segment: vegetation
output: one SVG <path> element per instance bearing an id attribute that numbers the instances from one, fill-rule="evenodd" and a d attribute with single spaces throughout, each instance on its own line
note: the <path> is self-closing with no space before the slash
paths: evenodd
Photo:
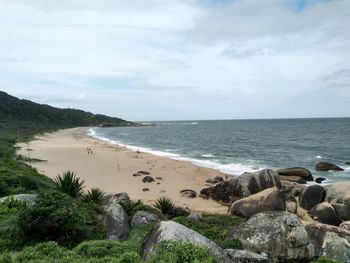
<path id="1" fill-rule="evenodd" d="M 190 211 L 188 209 L 177 206 L 176 206 L 170 198 L 166 197 L 163 196 L 163 197 L 158 198 L 155 203 L 154 206 L 162 212 L 162 214 L 168 218 L 172 218 L 178 216 L 185 216 L 189 215 Z"/>
<path id="2" fill-rule="evenodd" d="M 85 181 L 76 176 L 75 172 L 70 171 L 66 171 L 61 175 L 56 176 L 54 180 L 54 182 L 56 190 L 61 191 L 59 192 L 65 193 L 74 198 L 79 197 L 83 195 L 84 185 Z"/>
<path id="3" fill-rule="evenodd" d="M 183 216 L 174 218 L 173 220 L 190 228 L 205 236 L 213 241 L 223 248 L 229 248 L 242 249 L 242 245 L 239 240 L 230 238 L 228 231 L 234 227 L 242 222 L 242 219 L 238 217 L 227 215 L 215 215 L 203 214 L 201 219 L 198 221 L 194 221 L 190 220 Z"/>
<path id="4" fill-rule="evenodd" d="M 338 261 L 331 259 L 326 258 L 324 257 L 320 257 L 320 258 L 312 260 L 311 263 L 339 263 Z"/>
<path id="5" fill-rule="evenodd" d="M 85 195 L 84 193 L 83 200 L 85 202 L 91 202 L 97 204 L 101 204 L 103 199 L 105 195 L 105 194 L 102 189 L 96 188 L 91 188 Z"/>
<path id="6" fill-rule="evenodd" d="M 163 214 L 157 209 L 148 205 L 144 204 L 141 200 L 136 201 L 130 200 L 126 201 L 124 201 L 120 202 L 120 204 L 124 209 L 126 211 L 130 222 L 132 218 L 138 210 L 139 211 L 144 211 L 149 212 L 155 214 L 160 218 L 163 218 Z"/>

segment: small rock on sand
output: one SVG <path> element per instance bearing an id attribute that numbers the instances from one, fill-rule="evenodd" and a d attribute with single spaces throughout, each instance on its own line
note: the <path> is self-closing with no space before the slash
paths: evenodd
<path id="1" fill-rule="evenodd" d="M 150 183 L 155 181 L 153 177 L 149 176 L 146 176 L 141 180 L 145 183 Z"/>
<path id="2" fill-rule="evenodd" d="M 132 175 L 135 177 L 138 177 L 142 175 L 138 173 L 136 173 Z"/>
<path id="3" fill-rule="evenodd" d="M 183 189 L 185 190 L 181 190 L 180 193 L 182 197 L 193 198 L 194 198 L 198 195 L 197 194 L 194 190 L 188 189 Z"/>
<path id="4" fill-rule="evenodd" d="M 150 172 L 146 171 L 139 171 L 136 173 L 140 174 L 145 175 L 150 175 Z"/>
<path id="5" fill-rule="evenodd" d="M 151 190 L 148 188 L 144 188 L 141 190 L 145 192 Z"/>

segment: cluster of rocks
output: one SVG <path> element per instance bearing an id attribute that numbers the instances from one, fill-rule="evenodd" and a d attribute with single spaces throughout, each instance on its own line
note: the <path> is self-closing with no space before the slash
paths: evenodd
<path id="1" fill-rule="evenodd" d="M 133 174 L 134 177 L 143 177 L 142 180 L 143 183 L 151 183 L 156 181 L 157 180 L 162 180 L 162 177 L 155 177 L 157 178 L 152 177 L 150 172 L 148 171 L 138 171 L 138 172 Z M 143 191 L 149 191 L 149 188 L 143 188 Z M 160 184 L 160 182 L 157 182 L 157 184 Z"/>

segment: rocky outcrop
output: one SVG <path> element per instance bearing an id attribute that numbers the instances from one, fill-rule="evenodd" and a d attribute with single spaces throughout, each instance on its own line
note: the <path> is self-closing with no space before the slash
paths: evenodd
<path id="1" fill-rule="evenodd" d="M 107 239 L 112 240 L 119 240 L 123 238 L 128 235 L 129 229 L 128 218 L 127 214 L 121 205 L 120 205 L 116 203 L 110 203 L 112 204 L 105 205 L 104 208 L 106 212 L 105 216 L 104 214 L 103 222 L 106 228 L 107 232 Z"/>
<path id="2" fill-rule="evenodd" d="M 277 170 L 276 171 L 279 175 L 281 180 L 286 180 L 294 182 L 302 183 L 306 183 L 306 181 L 313 181 L 313 177 L 310 171 L 307 169 L 300 167 L 294 167 L 290 168 L 286 168 Z"/>
<path id="3" fill-rule="evenodd" d="M 225 254 L 227 258 L 228 259 L 224 262 L 231 263 L 270 263 L 271 261 L 265 256 L 255 253 L 245 250 L 229 249 L 225 249 Z"/>
<path id="4" fill-rule="evenodd" d="M 323 201 L 325 195 L 325 191 L 323 187 L 315 184 L 316 185 L 313 185 L 309 186 L 303 190 L 300 196 L 299 203 L 301 207 L 307 210 L 309 210 Z"/>
<path id="5" fill-rule="evenodd" d="M 146 176 L 141 180 L 145 183 L 150 183 L 155 181 L 156 180 L 152 177 L 150 176 Z"/>
<path id="6" fill-rule="evenodd" d="M 314 207 L 309 211 L 309 215 L 315 220 L 322 223 L 332 225 L 339 225 L 341 221 L 340 221 L 335 210 L 330 203 L 326 202 L 322 202 Z"/>
<path id="7" fill-rule="evenodd" d="M 18 195 L 13 195 L 0 198 L 0 204 L 6 201 L 7 199 L 12 198 L 17 201 L 29 204 L 34 204 L 36 202 L 37 198 L 37 194 L 16 194 Z"/>
<path id="8" fill-rule="evenodd" d="M 185 189 L 180 191 L 180 195 L 183 197 L 190 198 L 194 198 L 198 195 L 197 194 L 194 190 L 189 189 Z"/>
<path id="9" fill-rule="evenodd" d="M 281 183 L 278 176 L 277 172 L 273 171 L 269 169 L 265 169 L 260 171 L 252 173 L 245 173 L 238 177 L 237 178 L 222 182 L 210 187 L 202 189 L 200 193 L 201 195 L 215 200 L 224 203 L 229 204 L 236 201 L 240 199 L 259 192 L 268 188 L 275 187 L 281 188 Z"/>
<path id="10" fill-rule="evenodd" d="M 350 208 L 350 190 L 349 192 L 350 186 L 350 182 L 339 182 L 326 187 L 325 188 L 326 192 L 325 201 L 331 203 L 337 203 L 346 205 Z"/>
<path id="11" fill-rule="evenodd" d="M 176 222 L 172 221 L 161 221 L 144 239 L 140 250 L 142 258 L 145 259 L 151 254 L 155 246 L 160 242 L 165 240 L 170 241 L 176 241 L 184 243 L 190 243 L 204 247 L 208 248 L 209 252 L 213 257 L 218 258 L 222 258 L 224 255 L 224 251 L 216 244 L 212 241 L 191 229 L 188 228 Z"/>
<path id="12" fill-rule="evenodd" d="M 135 215 L 132 218 L 131 222 L 131 226 L 134 228 L 139 227 L 143 225 L 150 224 L 159 221 L 158 215 L 157 217 L 156 215 L 143 211 L 137 211 Z"/>
<path id="13" fill-rule="evenodd" d="M 284 200 L 277 188 L 269 188 L 250 196 L 241 199 L 233 203 L 230 210 L 231 214 L 246 218 L 249 218 L 255 214 L 262 212 L 271 211 L 286 211 L 286 205 Z"/>
<path id="14" fill-rule="evenodd" d="M 310 241 L 307 233 L 303 225 L 296 215 L 286 212 L 265 212 L 254 215 L 246 222 L 243 223 L 234 228 L 230 233 L 232 238 L 237 238 L 243 243 L 243 248 L 256 253 L 264 253 L 266 254 L 275 261 L 289 261 L 294 260 L 295 262 L 309 259 L 315 256 L 314 246 Z"/>
<path id="15" fill-rule="evenodd" d="M 324 162 L 320 162 L 316 164 L 315 169 L 317 171 L 331 171 L 329 170 L 337 171 L 341 171 L 345 170 L 336 165 L 331 163 Z"/>
<path id="16" fill-rule="evenodd" d="M 102 201 L 103 204 L 105 205 L 109 204 L 122 202 L 125 201 L 129 201 L 130 199 L 127 193 L 123 192 L 121 193 L 113 194 L 109 194 L 105 195 Z"/>
<path id="17" fill-rule="evenodd" d="M 350 237 L 350 232 L 338 227 L 333 226 L 324 224 L 316 223 L 306 224 L 305 228 L 310 238 L 315 245 L 318 256 L 321 256 L 336 260 L 342 263 L 350 262 L 350 243 L 349 245 Z"/>
<path id="18" fill-rule="evenodd" d="M 215 176 L 215 177 L 207 179 L 206 182 L 206 183 L 215 184 L 221 182 L 225 181 L 224 180 L 223 177 L 219 176 Z"/>

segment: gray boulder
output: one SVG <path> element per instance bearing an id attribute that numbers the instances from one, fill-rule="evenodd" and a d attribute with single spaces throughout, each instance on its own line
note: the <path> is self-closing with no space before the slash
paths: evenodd
<path id="1" fill-rule="evenodd" d="M 301 261 L 309 259 L 315 256 L 314 246 L 310 241 L 307 233 L 303 225 L 296 215 L 286 212 L 264 212 L 255 215 L 245 222 L 235 227 L 230 233 L 232 238 L 237 238 L 242 242 L 243 248 L 258 253 L 264 253 L 275 262 L 278 261 Z"/>
<path id="2" fill-rule="evenodd" d="M 322 202 L 325 194 L 325 191 L 323 187 L 319 185 L 313 185 L 309 186 L 303 190 L 300 196 L 299 202 L 301 207 L 307 210 L 309 210 L 315 206 Z"/>
<path id="3" fill-rule="evenodd" d="M 326 193 L 325 197 L 325 201 L 331 203 L 337 203 L 346 205 L 350 208 L 350 190 L 349 192 L 350 186 L 350 182 L 339 182 L 325 187 Z"/>
<path id="4" fill-rule="evenodd" d="M 146 176 L 141 180 L 145 183 L 150 183 L 155 181 L 156 180 L 152 177 L 150 176 Z"/>
<path id="5" fill-rule="evenodd" d="M 307 181 L 313 181 L 313 177 L 311 173 L 308 169 L 300 167 L 294 167 L 290 168 L 286 168 L 277 170 L 276 171 L 279 175 L 281 180 L 286 180 L 301 183 L 301 182 L 305 183 Z"/>
<path id="6" fill-rule="evenodd" d="M 260 171 L 252 173 L 245 173 L 238 177 L 227 181 L 225 181 L 201 190 L 200 194 L 204 196 L 226 204 L 230 204 L 240 199 L 259 192 L 268 188 L 275 187 L 281 188 L 281 183 L 277 172 L 273 171 L 269 169 L 265 169 Z"/>
<path id="7" fill-rule="evenodd" d="M 119 240 L 123 238 L 128 235 L 129 229 L 128 218 L 127 214 L 121 205 L 120 205 L 116 203 L 112 203 L 104 206 L 106 213 L 103 218 L 103 222 L 106 228 L 107 232 L 107 239 L 112 240 Z"/>
<path id="8" fill-rule="evenodd" d="M 188 228 L 176 222 L 172 221 L 161 221 L 146 237 L 143 241 L 140 252 L 143 259 L 146 259 L 152 252 L 154 248 L 159 242 L 164 241 L 176 241 L 184 243 L 189 243 L 197 245 L 208 248 L 210 254 L 214 257 L 220 259 L 224 257 L 224 251 L 216 244 L 212 241 L 191 229 Z M 218 262 L 223 262 L 222 260 Z"/>
<path id="9" fill-rule="evenodd" d="M 224 262 L 241 263 L 270 263 L 271 261 L 265 256 L 255 253 L 245 250 L 229 249 L 225 249 L 225 253 L 227 257 L 227 261 Z"/>
<path id="10" fill-rule="evenodd" d="M 159 217 L 153 214 L 143 211 L 137 211 L 135 215 L 133 217 L 131 221 L 131 226 L 134 228 L 144 225 L 153 223 L 159 221 Z"/>
<path id="11" fill-rule="evenodd" d="M 327 202 L 324 202 L 317 205 L 310 210 L 309 209 L 309 214 L 313 219 L 325 224 L 334 225 L 339 225 L 341 221 L 338 217 L 336 212 L 332 205 Z"/>
<path id="12" fill-rule="evenodd" d="M 224 180 L 223 177 L 219 176 L 215 176 L 215 177 L 207 179 L 206 182 L 206 183 L 215 184 L 221 182 L 225 181 Z"/>
<path id="13" fill-rule="evenodd" d="M 339 228 L 344 229 L 350 231 L 350 221 L 346 221 L 342 222 L 339 226 Z"/>
<path id="14" fill-rule="evenodd" d="M 350 208 L 347 206 L 343 204 L 334 203 L 332 204 L 331 204 L 334 209 L 336 213 L 338 218 L 342 221 L 346 221 L 350 220 Z"/>
<path id="15" fill-rule="evenodd" d="M 105 195 L 102 201 L 103 204 L 105 205 L 113 203 L 118 203 L 124 201 L 129 201 L 130 199 L 127 193 L 123 192 L 121 193 L 113 194 L 109 194 Z"/>
<path id="16" fill-rule="evenodd" d="M 316 164 L 315 169 L 317 171 L 328 171 L 332 170 L 337 171 L 341 171 L 345 170 L 336 165 L 331 163 L 324 162 L 320 162 Z"/>
<path id="17" fill-rule="evenodd" d="M 250 196 L 246 197 L 234 202 L 231 207 L 230 212 L 231 214 L 246 218 L 249 218 L 255 214 L 262 212 L 269 211 L 286 211 L 286 205 L 284 200 L 277 188 L 269 188 Z"/>
<path id="18" fill-rule="evenodd" d="M 37 198 L 37 194 L 16 194 L 18 195 L 13 195 L 0 198 L 0 203 L 6 202 L 5 201 L 9 198 L 13 198 L 14 200 L 30 204 L 34 204 L 36 202 Z"/>

